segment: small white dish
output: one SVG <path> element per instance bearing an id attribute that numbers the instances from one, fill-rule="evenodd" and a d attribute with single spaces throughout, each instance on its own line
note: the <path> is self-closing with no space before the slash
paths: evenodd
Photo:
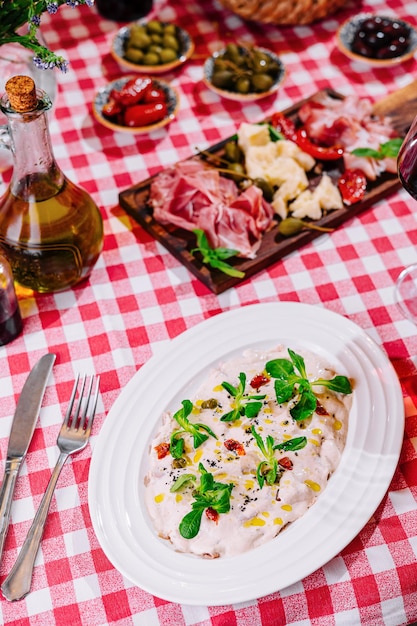
<path id="1" fill-rule="evenodd" d="M 118 124 L 103 115 L 103 107 L 109 101 L 110 95 L 113 90 L 120 90 L 124 85 L 133 76 L 124 76 L 110 82 L 99 90 L 94 97 L 92 105 L 93 113 L 98 122 L 104 126 L 114 131 L 123 132 L 133 134 L 144 134 L 163 127 L 170 123 L 175 117 L 179 108 L 179 96 L 177 92 L 168 82 L 154 78 L 152 79 L 156 87 L 165 91 L 168 112 L 166 116 L 160 121 L 147 125 L 134 127 Z"/>
<path id="2" fill-rule="evenodd" d="M 254 47 L 253 50 L 257 50 L 267 56 L 270 60 L 276 64 L 277 68 L 272 85 L 266 91 L 250 91 L 247 93 L 240 93 L 231 89 L 221 88 L 212 84 L 216 60 L 220 58 L 224 55 L 226 48 L 221 49 L 206 59 L 203 70 L 203 81 L 208 88 L 222 97 L 232 100 L 242 102 L 252 102 L 269 96 L 275 93 L 284 80 L 285 74 L 285 68 L 283 63 L 279 57 L 273 51 L 258 47 Z"/>
<path id="3" fill-rule="evenodd" d="M 138 20 L 140 21 L 126 25 L 119 30 L 113 39 L 111 47 L 111 54 L 120 65 L 130 70 L 141 73 L 150 74 L 162 74 L 173 70 L 179 67 L 183 64 L 190 58 L 194 51 L 194 43 L 189 33 L 184 29 L 175 25 L 178 39 L 180 43 L 180 50 L 178 56 L 175 60 L 165 63 L 150 65 L 138 63 L 131 61 L 125 57 L 125 48 L 130 36 L 131 30 L 135 24 L 146 25 L 147 20 Z M 161 23 L 165 25 L 172 25 L 171 23 L 165 22 Z"/>
<path id="4" fill-rule="evenodd" d="M 417 50 L 417 31 L 412 25 L 405 21 L 394 16 L 388 15 L 378 15 L 370 13 L 359 13 L 342 24 L 336 35 L 336 42 L 339 49 L 345 55 L 353 60 L 362 62 L 375 67 L 388 67 L 402 63 L 413 57 Z M 404 51 L 400 54 L 387 58 L 379 58 L 366 54 L 359 54 L 355 49 L 354 41 L 359 28 L 369 19 L 374 20 L 372 19 L 379 18 L 392 25 L 397 23 L 408 32 L 408 41 Z"/>

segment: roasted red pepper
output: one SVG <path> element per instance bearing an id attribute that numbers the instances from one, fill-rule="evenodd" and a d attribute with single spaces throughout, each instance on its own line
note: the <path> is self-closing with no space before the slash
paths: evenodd
<path id="1" fill-rule="evenodd" d="M 124 124 L 129 127 L 141 127 L 153 124 L 163 119 L 167 114 L 167 107 L 166 103 L 152 103 L 148 104 L 139 104 L 126 108 L 124 115 Z"/>
<path id="2" fill-rule="evenodd" d="M 365 194 L 367 185 L 367 180 L 363 171 L 359 169 L 346 169 L 339 179 L 338 183 L 338 187 L 342 196 L 342 198 L 345 204 L 350 205 L 361 201 Z"/>
<path id="3" fill-rule="evenodd" d="M 102 113 L 104 117 L 112 119 L 116 117 L 122 112 L 123 108 L 120 103 L 113 99 L 111 99 L 103 106 L 102 111 Z"/>
<path id="4" fill-rule="evenodd" d="M 314 158 L 320 160 L 336 160 L 342 158 L 344 150 L 339 146 L 333 146 L 329 147 L 325 146 L 321 146 L 312 142 L 309 138 L 305 129 L 301 128 L 297 129 L 292 120 L 280 112 L 277 112 L 272 115 L 271 121 L 271 125 L 287 139 L 296 143 L 300 149 L 312 156 Z"/>
<path id="5" fill-rule="evenodd" d="M 121 89 L 119 93 L 118 100 L 124 107 L 135 105 L 143 99 L 147 91 L 151 91 L 153 83 L 151 78 L 147 77 L 137 77 L 129 80 L 126 83 Z"/>
<path id="6" fill-rule="evenodd" d="M 146 92 L 143 98 L 142 102 L 145 103 L 149 103 L 166 102 L 166 96 L 165 92 L 161 89 L 156 87 L 152 87 L 151 89 Z"/>

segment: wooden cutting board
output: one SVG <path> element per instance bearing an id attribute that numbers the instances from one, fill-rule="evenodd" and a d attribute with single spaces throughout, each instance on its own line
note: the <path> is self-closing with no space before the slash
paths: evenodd
<path id="1" fill-rule="evenodd" d="M 322 234 L 320 231 L 306 230 L 292 237 L 282 237 L 278 232 L 277 224 L 264 234 L 261 246 L 255 259 L 232 259 L 229 263 L 246 274 L 242 279 L 232 277 L 202 264 L 198 258 L 192 255 L 190 251 L 195 247 L 195 237 L 193 233 L 179 228 L 160 224 L 153 219 L 152 209 L 148 204 L 150 185 L 154 177 L 151 177 L 119 193 L 120 206 L 148 232 L 160 242 L 202 282 L 214 293 L 219 294 L 253 276 Z M 373 110 L 377 115 L 391 116 L 393 127 L 404 137 L 417 112 L 417 80 L 386 97 L 374 105 Z M 369 184 L 364 200 L 351 206 L 330 212 L 316 223 L 321 226 L 334 229 L 395 191 L 400 187 L 400 181 L 395 174 L 384 174 L 376 181 Z M 221 155 L 224 147 L 231 137 L 227 137 L 221 142 L 208 149 L 210 153 Z M 306 98 L 283 112 L 291 117 L 295 117 L 301 105 L 310 99 Z M 325 92 L 336 97 L 343 97 L 330 90 Z"/>

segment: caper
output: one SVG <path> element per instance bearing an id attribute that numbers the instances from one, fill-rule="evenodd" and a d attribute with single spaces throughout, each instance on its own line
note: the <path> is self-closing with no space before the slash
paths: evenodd
<path id="1" fill-rule="evenodd" d="M 168 63 L 174 61 L 178 58 L 177 54 L 173 49 L 169 48 L 163 48 L 160 52 L 160 61 L 163 63 Z"/>
<path id="2" fill-rule="evenodd" d="M 143 64 L 146 65 L 152 66 L 154 65 L 158 65 L 160 61 L 159 55 L 153 52 L 149 52 L 144 55 L 143 60 Z"/>
<path id="3" fill-rule="evenodd" d="M 228 70 L 216 71 L 218 72 L 213 73 L 212 78 L 212 84 L 216 87 L 223 89 L 227 89 L 233 87 L 233 77 L 234 75 L 232 71 Z"/>
<path id="4" fill-rule="evenodd" d="M 236 90 L 238 93 L 245 94 L 249 93 L 251 85 L 251 82 L 248 76 L 242 76 L 237 79 L 236 84 Z"/>
<path id="5" fill-rule="evenodd" d="M 240 182 L 241 180 L 245 178 L 246 174 L 243 164 L 234 162 L 235 163 L 230 163 L 227 168 L 227 169 L 230 173 L 227 174 L 228 178 L 230 178 L 236 182 Z"/>
<path id="6" fill-rule="evenodd" d="M 273 82 L 273 78 L 269 75 L 265 73 L 255 74 L 251 77 L 251 81 L 252 85 L 254 91 L 259 92 L 263 92 L 267 91 L 272 88 Z"/>
<path id="7" fill-rule="evenodd" d="M 257 187 L 261 189 L 263 196 L 264 197 L 266 201 L 271 202 L 273 198 L 274 192 L 272 185 L 262 178 L 255 178 L 253 182 Z"/>
<path id="8" fill-rule="evenodd" d="M 125 58 L 133 63 L 142 64 L 143 62 L 144 55 L 143 51 L 139 49 L 132 46 L 125 51 Z"/>
<path id="9" fill-rule="evenodd" d="M 228 43 L 226 46 L 225 53 L 225 57 L 233 61 L 237 59 L 242 56 L 241 55 L 239 48 L 236 44 L 232 43 Z"/>
<path id="10" fill-rule="evenodd" d="M 216 398 L 210 398 L 210 399 L 202 401 L 201 406 L 202 409 L 213 409 L 217 407 L 218 406 L 218 402 Z"/>
<path id="11" fill-rule="evenodd" d="M 293 217 L 289 217 L 282 220 L 279 224 L 278 230 L 280 234 L 286 237 L 291 236 L 297 234 L 302 231 L 305 227 L 305 223 L 301 220 Z"/>
<path id="12" fill-rule="evenodd" d="M 174 459 L 173 459 L 172 463 L 172 467 L 175 469 L 184 468 L 186 465 L 186 459 L 182 457 Z"/>
<path id="13" fill-rule="evenodd" d="M 230 141 L 225 144 L 224 149 L 224 156 L 227 160 L 231 162 L 242 163 L 244 160 L 244 154 L 242 150 L 238 144 L 234 141 Z"/>

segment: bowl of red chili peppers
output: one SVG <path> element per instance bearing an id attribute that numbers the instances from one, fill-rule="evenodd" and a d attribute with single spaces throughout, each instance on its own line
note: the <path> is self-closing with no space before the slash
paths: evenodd
<path id="1" fill-rule="evenodd" d="M 95 118 L 104 126 L 115 131 L 137 134 L 147 133 L 165 126 L 171 122 L 175 117 L 179 107 L 179 96 L 176 90 L 167 82 L 153 77 L 135 75 L 137 76 L 125 76 L 112 81 L 98 91 L 94 98 L 92 107 Z"/>

